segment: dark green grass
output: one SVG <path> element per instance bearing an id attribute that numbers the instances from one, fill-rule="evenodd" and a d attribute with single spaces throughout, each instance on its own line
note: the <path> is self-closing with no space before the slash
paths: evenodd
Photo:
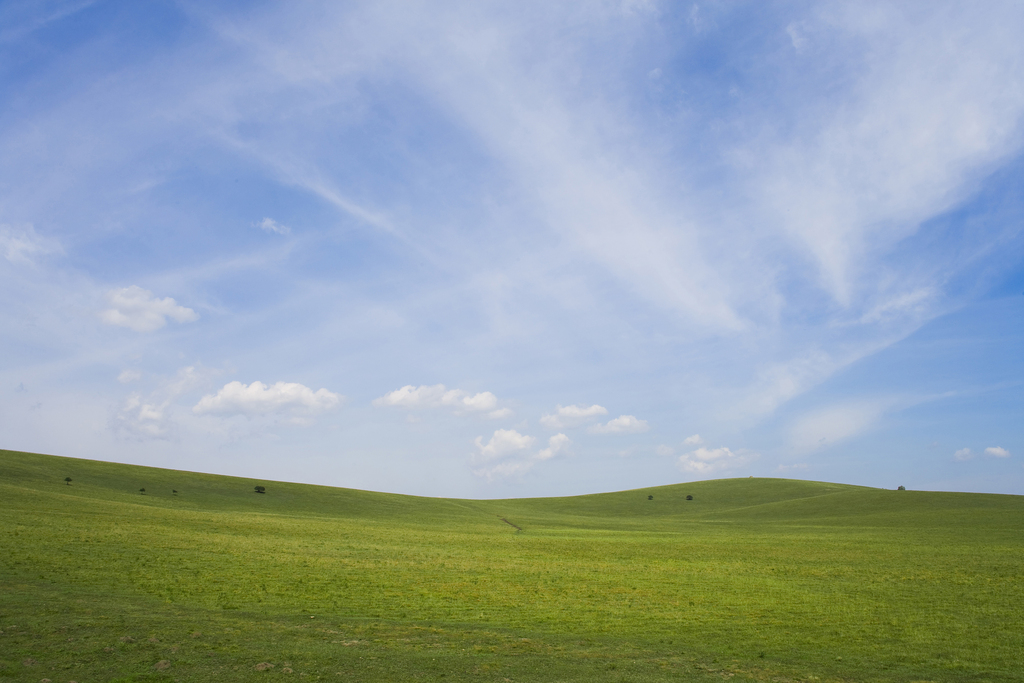
<path id="1" fill-rule="evenodd" d="M 562 681 L 666 681 L 738 678 L 763 680 L 1024 681 L 1024 498 L 1015 496 L 897 491 L 777 479 L 720 480 L 571 498 L 476 501 L 436 499 L 252 480 L 0 451 L 0 680 L 235 680 L 288 676 L 337 680 Z"/>

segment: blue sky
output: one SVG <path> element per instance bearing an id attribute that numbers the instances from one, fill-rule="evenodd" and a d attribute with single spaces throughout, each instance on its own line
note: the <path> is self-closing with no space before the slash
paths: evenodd
<path id="1" fill-rule="evenodd" d="M 1024 24 L 1021 4 L 826 2 L 348 3 L 6 1 L 0 5 L 0 427 L 4 448 L 186 469 L 426 495 L 492 497 L 576 494 L 733 476 L 780 476 L 889 487 L 1024 494 Z"/>

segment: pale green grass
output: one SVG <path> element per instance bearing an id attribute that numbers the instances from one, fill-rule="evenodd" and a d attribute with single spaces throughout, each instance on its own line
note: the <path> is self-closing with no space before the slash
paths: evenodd
<path id="1" fill-rule="evenodd" d="M 276 664 L 260 675 L 279 676 L 285 667 L 314 676 L 368 680 L 681 680 L 730 677 L 791 680 L 1024 681 L 1024 498 L 1012 496 L 887 491 L 842 485 L 769 479 L 722 480 L 574 498 L 473 501 L 432 499 L 222 477 L 0 451 L 0 677 L 37 682 L 45 666 L 95 681 L 143 673 L 161 680 L 247 680 L 261 660 Z M 84 653 L 62 635 L 76 629 L 93 648 Z M 160 660 L 172 668 L 151 669 Z"/>

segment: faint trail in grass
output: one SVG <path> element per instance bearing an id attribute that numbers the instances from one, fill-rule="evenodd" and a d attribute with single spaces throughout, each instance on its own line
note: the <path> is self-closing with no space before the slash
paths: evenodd
<path id="1" fill-rule="evenodd" d="M 499 516 L 499 519 L 509 525 L 515 528 L 520 531 L 522 531 L 521 527 L 511 522 L 507 519 L 504 517 Z"/>

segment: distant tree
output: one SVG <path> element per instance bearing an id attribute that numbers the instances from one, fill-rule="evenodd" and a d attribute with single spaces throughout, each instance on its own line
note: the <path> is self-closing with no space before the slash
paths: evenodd
<path id="1" fill-rule="evenodd" d="M 902 491 L 906 490 L 905 487 L 906 486 L 900 485 L 897 490 Z"/>
<path id="2" fill-rule="evenodd" d="M 687 495 L 686 498 L 686 500 L 691 501 L 693 500 L 693 496 L 691 495 Z"/>
<path id="3" fill-rule="evenodd" d="M 145 488 L 139 488 L 140 494 L 144 495 L 145 493 Z"/>
<path id="4" fill-rule="evenodd" d="M 64 480 L 66 483 L 66 485 L 70 485 L 70 484 L 72 480 L 70 477 L 66 477 Z"/>
<path id="5" fill-rule="evenodd" d="M 265 487 L 260 485 L 258 485 L 254 487 L 255 492 L 261 494 L 265 493 Z"/>
<path id="6" fill-rule="evenodd" d="M 648 495 L 648 500 L 653 500 L 653 495 Z"/>

